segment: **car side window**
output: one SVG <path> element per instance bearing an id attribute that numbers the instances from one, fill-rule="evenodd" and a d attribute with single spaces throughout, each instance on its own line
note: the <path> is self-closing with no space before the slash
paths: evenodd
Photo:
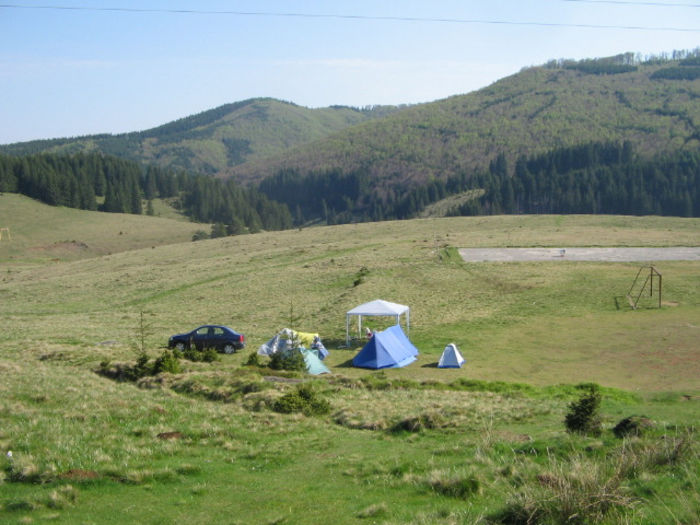
<path id="1" fill-rule="evenodd" d="M 196 331 L 196 335 L 199 336 L 206 336 L 208 333 L 208 327 L 202 327 Z"/>
<path id="2" fill-rule="evenodd" d="M 223 329 L 219 327 L 215 327 L 214 330 L 214 335 L 219 337 L 224 335 L 224 331 Z"/>

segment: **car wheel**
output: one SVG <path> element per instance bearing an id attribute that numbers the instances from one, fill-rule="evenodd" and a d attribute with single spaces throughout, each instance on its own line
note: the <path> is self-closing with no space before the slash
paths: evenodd
<path id="1" fill-rule="evenodd" d="M 235 352 L 235 348 L 233 344 L 228 343 L 226 344 L 225 344 L 223 348 L 223 352 L 226 354 L 232 354 Z"/>
<path id="2" fill-rule="evenodd" d="M 180 351 L 184 351 L 185 349 L 186 348 L 184 343 L 183 342 L 179 342 L 175 344 L 175 349 L 179 350 Z"/>

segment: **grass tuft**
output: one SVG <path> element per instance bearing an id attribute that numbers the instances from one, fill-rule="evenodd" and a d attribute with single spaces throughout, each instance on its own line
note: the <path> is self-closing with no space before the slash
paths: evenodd
<path id="1" fill-rule="evenodd" d="M 360 519 L 381 518 L 386 516 L 388 513 L 388 505 L 382 501 L 381 503 L 373 504 L 363 509 L 357 513 L 357 517 Z"/>

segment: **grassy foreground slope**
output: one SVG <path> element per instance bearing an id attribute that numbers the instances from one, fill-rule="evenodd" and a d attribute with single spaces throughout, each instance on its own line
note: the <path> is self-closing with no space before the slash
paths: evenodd
<path id="1" fill-rule="evenodd" d="M 649 217 L 511 216 L 418 220 L 307 229 L 159 246 L 68 262 L 12 268 L 0 275 L 0 373 L 0 452 L 0 520 L 10 522 L 50 519 L 62 523 L 162 523 L 185 519 L 193 523 L 526 523 L 516 518 L 532 511 L 541 523 L 556 522 L 572 508 L 587 511 L 583 522 L 694 523 L 700 515 L 697 438 L 687 430 L 699 417 L 700 263 L 666 262 L 657 266 L 664 276 L 664 307 L 658 311 L 649 302 L 636 312 L 614 299 L 625 294 L 640 265 L 623 263 L 462 263 L 454 248 L 485 246 L 700 246 L 700 220 Z M 295 385 L 265 380 L 273 371 L 242 366 L 248 355 L 292 319 L 298 318 L 296 329 L 319 331 L 332 352 L 327 361 L 334 373 L 313 383 L 332 406 L 328 416 L 281 415 L 270 410 L 270 402 Z M 133 345 L 143 336 L 151 358 L 159 354 L 167 336 L 205 322 L 223 322 L 246 333 L 248 350 L 213 363 L 186 363 L 184 373 L 120 384 L 94 373 L 101 361 L 134 361 Z M 347 366 L 361 342 L 348 349 L 337 348 L 345 333 L 345 311 L 375 297 L 411 305 L 411 338 L 421 352 L 418 362 L 403 369 L 374 373 Z M 576 389 L 554 385 L 594 381 L 604 386 L 603 436 L 592 438 L 567 435 L 561 422 Z M 622 417 L 642 413 L 657 424 L 650 437 L 622 443 L 609 430 Z M 445 343 L 455 341 L 468 361 L 462 370 L 441 370 L 434 367 Z M 503 385 L 484 381 L 507 381 L 533 386 Z M 532 506 L 552 501 L 556 508 Z M 142 311 L 147 325 L 138 329 Z"/>
<path id="2" fill-rule="evenodd" d="M 0 264 L 10 264 L 52 260 L 68 261 L 98 256 L 141 248 L 189 241 L 195 231 L 210 228 L 206 225 L 167 218 L 83 211 L 69 208 L 48 206 L 20 194 L 5 193 L 0 195 L 0 227 L 10 229 L 11 242 L 5 233 L 0 244 Z M 158 201 L 158 212 L 172 216 L 172 210 Z"/>

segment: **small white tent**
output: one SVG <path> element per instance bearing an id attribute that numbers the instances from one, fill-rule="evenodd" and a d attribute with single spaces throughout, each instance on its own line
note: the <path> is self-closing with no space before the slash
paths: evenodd
<path id="1" fill-rule="evenodd" d="M 362 318 L 369 316 L 378 316 L 391 317 L 395 318 L 397 325 L 400 325 L 400 316 L 404 315 L 406 327 L 406 333 L 410 333 L 410 309 L 408 306 L 377 299 L 356 307 L 346 313 L 346 344 L 349 345 L 350 337 L 350 319 L 355 315 L 358 319 L 358 333 L 362 333 Z"/>
<path id="2" fill-rule="evenodd" d="M 441 356 L 438 364 L 438 368 L 461 368 L 465 361 L 465 360 L 459 351 L 454 343 L 449 343 L 445 348 Z"/>

